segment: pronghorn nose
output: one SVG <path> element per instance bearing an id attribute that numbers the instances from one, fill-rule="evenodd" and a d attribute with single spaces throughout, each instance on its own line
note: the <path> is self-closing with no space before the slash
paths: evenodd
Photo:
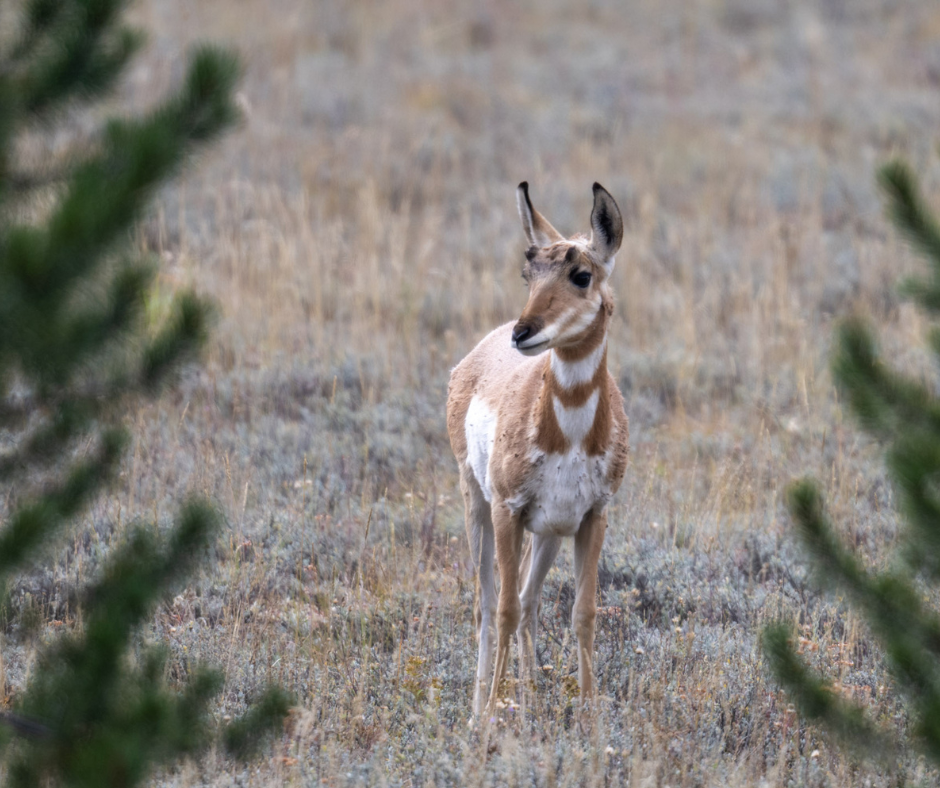
<path id="1" fill-rule="evenodd" d="M 518 324 L 513 328 L 512 335 L 512 339 L 514 343 L 518 345 L 532 334 L 532 331 L 530 326 L 522 324 Z"/>

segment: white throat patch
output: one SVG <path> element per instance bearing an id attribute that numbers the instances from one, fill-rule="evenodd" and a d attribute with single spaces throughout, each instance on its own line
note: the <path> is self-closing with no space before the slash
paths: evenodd
<path id="1" fill-rule="evenodd" d="M 563 406 L 557 396 L 553 396 L 553 406 L 555 415 L 560 428 L 569 443 L 573 447 L 579 446 L 592 427 L 599 399 L 599 390 L 595 389 L 590 396 L 585 404 L 579 407 L 573 407 L 567 408 Z"/>
<path id="2" fill-rule="evenodd" d="M 606 339 L 593 351 L 584 358 L 574 362 L 567 362 L 560 360 L 554 351 L 551 356 L 551 370 L 558 384 L 565 389 L 571 389 L 592 380 L 597 370 L 606 347 Z"/>

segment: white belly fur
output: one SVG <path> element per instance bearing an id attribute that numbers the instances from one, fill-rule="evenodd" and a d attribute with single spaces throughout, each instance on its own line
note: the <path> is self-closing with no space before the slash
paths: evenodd
<path id="1" fill-rule="evenodd" d="M 572 536 L 577 532 L 585 515 L 592 507 L 605 505 L 610 497 L 607 475 L 608 459 L 606 455 L 588 457 L 579 445 L 563 455 L 557 454 L 542 455 L 531 488 L 533 493 L 528 502 L 524 524 L 530 532 L 541 535 Z"/>
<path id="2" fill-rule="evenodd" d="M 487 502 L 492 502 L 491 479 L 489 469 L 489 462 L 494 444 L 496 429 L 496 415 L 480 397 L 474 395 L 469 405 L 465 421 L 465 431 L 468 453 L 468 462 Z"/>

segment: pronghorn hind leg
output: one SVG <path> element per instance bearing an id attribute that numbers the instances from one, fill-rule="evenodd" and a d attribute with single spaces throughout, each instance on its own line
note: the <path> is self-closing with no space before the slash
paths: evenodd
<path id="1" fill-rule="evenodd" d="M 522 688 L 522 713 L 525 714 L 527 690 L 534 682 L 536 668 L 535 659 L 535 647 L 541 591 L 546 576 L 556 558 L 562 542 L 561 537 L 533 535 L 527 544 L 529 561 L 523 559 L 524 585 L 520 594 L 521 616 L 517 634 L 519 655 L 519 677 Z"/>
<path id="2" fill-rule="evenodd" d="M 518 589 L 519 568 L 522 546 L 523 528 L 517 517 L 512 515 L 505 503 L 494 501 L 491 509 L 500 579 L 500 586 L 497 615 L 497 643 L 496 664 L 488 704 L 488 713 L 493 713 L 499 694 L 500 684 L 506 673 L 512 636 L 518 626 L 521 615 L 521 608 Z"/>
<path id="3" fill-rule="evenodd" d="M 490 512 L 490 505 L 486 500 L 480 487 L 469 468 L 461 468 L 461 489 L 465 502 L 465 522 L 475 577 L 474 616 L 478 646 L 478 664 L 475 681 L 473 700 L 473 717 L 477 718 L 482 714 L 487 684 L 492 673 L 496 644 L 496 627 L 497 601 L 494 568 L 495 553 L 493 525 Z"/>
<path id="4" fill-rule="evenodd" d="M 594 698 L 593 656 L 596 610 L 597 568 L 607 526 L 606 509 L 599 512 L 589 512 L 575 536 L 574 550 L 576 583 L 576 595 L 572 616 L 572 624 L 578 641 L 579 681 L 582 709 Z"/>
<path id="5" fill-rule="evenodd" d="M 518 580 L 519 584 L 518 590 L 521 595 L 525 581 L 528 576 L 530 567 L 531 566 L 533 542 L 532 538 L 527 538 L 523 533 L 523 541 L 522 554 L 520 562 L 519 576 Z"/>

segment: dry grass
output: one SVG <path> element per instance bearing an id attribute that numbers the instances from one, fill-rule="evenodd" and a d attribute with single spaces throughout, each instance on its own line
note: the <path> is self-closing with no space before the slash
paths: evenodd
<path id="1" fill-rule="evenodd" d="M 755 638 L 764 622 L 782 615 L 802 626 L 804 653 L 889 727 L 908 724 L 876 643 L 844 604 L 814 591 L 780 500 L 788 480 L 808 472 L 821 480 L 843 532 L 875 566 L 887 561 L 898 527 L 879 452 L 845 420 L 827 371 L 829 338 L 837 318 L 853 310 L 877 320 L 884 349 L 902 367 L 925 375 L 922 316 L 896 299 L 893 282 L 918 264 L 883 222 L 872 171 L 892 154 L 909 158 L 935 201 L 940 200 L 940 161 L 932 150 L 940 116 L 940 10 L 934 2 L 733 0 L 592 2 L 576 12 L 563 3 L 303 2 L 296 0 L 185 3 L 142 0 L 134 12 L 153 40 L 123 89 L 122 102 L 144 107 L 174 82 L 186 45 L 203 38 L 235 42 L 245 58 L 246 124 L 161 199 L 138 239 L 167 263 L 152 308 L 181 283 L 192 283 L 217 299 L 222 314 L 207 363 L 169 397 L 134 414 L 137 441 L 119 490 L 88 512 L 81 535 L 60 552 L 55 572 L 24 579 L 19 603 L 39 605 L 49 632 L 72 624 L 68 590 L 92 571 L 128 521 L 143 517 L 166 523 L 186 492 L 206 492 L 225 510 L 229 527 L 213 568 L 161 612 L 148 636 L 172 644 L 175 677 L 203 658 L 227 668 L 223 715 L 270 678 L 296 691 L 300 704 L 270 757 L 243 774 L 220 758 L 163 776 L 166 783 L 381 785 L 886 785 L 899 778 L 844 755 L 800 720 L 766 675 Z M 545 671 L 534 721 L 504 711 L 496 746 L 485 759 L 467 721 L 475 657 L 471 621 L 472 586 L 453 461 L 446 442 L 443 414 L 448 371 L 489 328 L 516 316 L 525 300 L 514 186 L 528 178 L 536 205 L 564 232 L 586 229 L 594 179 L 617 196 L 629 226 L 613 279 L 619 308 L 611 339 L 611 365 L 625 393 L 632 430 L 632 465 L 614 505 L 602 571 L 597 663 L 603 702 L 593 726 L 579 726 L 572 705 L 575 658 L 567 625 L 573 594 L 567 555 L 545 585 L 539 655 Z M 35 642 L 5 632 L 6 664 L 0 666 L 0 700 L 27 675 Z M 912 758 L 900 774 L 936 779 Z"/>

